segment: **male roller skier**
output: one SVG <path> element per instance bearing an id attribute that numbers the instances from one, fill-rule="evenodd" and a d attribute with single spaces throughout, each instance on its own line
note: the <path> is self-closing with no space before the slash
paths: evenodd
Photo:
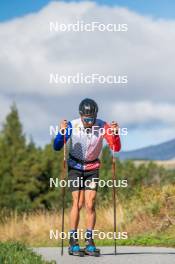
<path id="1" fill-rule="evenodd" d="M 70 233 L 69 252 L 74 253 L 79 252 L 80 248 L 78 243 L 77 234 L 77 230 L 79 222 L 79 214 L 81 209 L 85 204 L 87 219 L 87 228 L 85 236 L 86 250 L 89 254 L 95 252 L 96 248 L 93 239 L 93 230 L 96 222 L 95 201 L 97 192 L 99 175 L 100 162 L 99 158 L 103 145 L 103 139 L 105 139 L 110 147 L 114 151 L 120 151 L 121 145 L 118 133 L 119 125 L 114 121 L 110 126 L 107 122 L 97 119 L 98 107 L 96 102 L 92 99 L 86 98 L 79 104 L 79 110 L 80 118 L 68 122 L 64 119 L 60 125 L 60 131 L 55 138 L 54 143 L 54 149 L 58 151 L 64 146 L 64 133 L 69 146 L 68 169 L 68 180 L 70 180 L 70 186 L 73 201 L 70 216 L 70 222 L 71 228 Z M 78 187 L 74 184 L 75 180 L 79 182 Z"/>

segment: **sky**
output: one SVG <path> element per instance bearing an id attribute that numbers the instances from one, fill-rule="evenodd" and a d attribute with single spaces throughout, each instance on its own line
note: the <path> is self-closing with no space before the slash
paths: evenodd
<path id="1" fill-rule="evenodd" d="M 173 0 L 166 0 L 168 1 L 162 0 L 119 0 L 99 0 L 95 1 L 92 1 L 101 5 L 120 6 L 122 6 L 130 9 L 145 15 L 150 15 L 154 17 L 159 18 L 174 19 L 175 17 L 175 1 Z M 27 14 L 33 12 L 37 12 L 44 6 L 53 1 L 47 0 L 27 0 L 23 1 L 19 0 L 1 0 L 0 3 L 0 21 L 6 21 L 13 18 L 26 15 Z M 64 2 L 86 2 L 84 1 L 77 1 L 68 0 Z M 57 2 L 61 2 L 59 1 L 54 1 Z"/>
<path id="2" fill-rule="evenodd" d="M 15 101 L 17 105 L 26 135 L 32 135 L 36 143 L 42 146 L 50 141 L 49 129 L 50 125 L 56 126 L 62 118 L 73 119 L 78 116 L 78 105 L 83 98 L 88 97 L 95 99 L 99 105 L 99 117 L 109 122 L 115 120 L 119 122 L 120 126 L 128 128 L 128 136 L 122 137 L 123 150 L 129 150 L 160 143 L 174 138 L 175 126 L 174 118 L 175 106 L 175 78 L 174 74 L 175 62 L 175 52 L 174 48 L 175 38 L 175 18 L 173 12 L 175 5 L 174 1 L 140 1 L 115 1 L 116 6 L 113 1 L 81 1 L 77 2 L 65 1 L 50 1 L 40 0 L 34 1 L 0 0 L 0 70 L 1 74 L 0 83 L 0 124 L 2 125 L 11 105 Z M 86 74 L 97 72 L 104 75 L 113 74 L 128 75 L 128 82 L 127 86 L 121 85 L 49 85 L 49 76 L 51 72 L 62 74 L 75 74 L 79 72 Z M 116 33 L 100 32 L 67 33 L 49 32 L 49 21 L 57 21 L 64 23 L 75 23 L 77 19 L 87 22 L 94 21 L 94 18 L 103 23 L 128 23 L 128 32 L 120 32 Z"/>

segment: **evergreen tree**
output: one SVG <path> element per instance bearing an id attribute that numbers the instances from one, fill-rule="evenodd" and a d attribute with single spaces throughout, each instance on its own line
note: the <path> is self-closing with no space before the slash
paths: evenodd
<path id="1" fill-rule="evenodd" d="M 3 126 L 1 133 L 0 148 L 0 178 L 1 182 L 0 193 L 0 206 L 4 206 L 11 207 L 15 206 L 15 200 L 13 194 L 15 178 L 15 174 L 16 166 L 23 160 L 25 151 L 25 137 L 22 131 L 22 126 L 19 120 L 18 112 L 15 104 L 13 104 L 11 108 L 11 112 L 7 116 L 6 121 Z"/>

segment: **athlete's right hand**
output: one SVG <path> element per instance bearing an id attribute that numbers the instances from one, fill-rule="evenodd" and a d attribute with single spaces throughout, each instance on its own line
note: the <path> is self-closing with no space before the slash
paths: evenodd
<path id="1" fill-rule="evenodd" d="M 67 120 L 62 120 L 60 124 L 60 130 L 63 131 L 68 127 L 68 123 Z"/>

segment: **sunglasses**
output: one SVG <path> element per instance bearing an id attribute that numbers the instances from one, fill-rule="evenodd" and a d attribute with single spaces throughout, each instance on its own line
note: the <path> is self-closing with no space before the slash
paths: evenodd
<path id="1" fill-rule="evenodd" d="M 94 124 L 95 120 L 95 117 L 84 117 L 82 118 L 84 123 L 90 124 Z"/>

